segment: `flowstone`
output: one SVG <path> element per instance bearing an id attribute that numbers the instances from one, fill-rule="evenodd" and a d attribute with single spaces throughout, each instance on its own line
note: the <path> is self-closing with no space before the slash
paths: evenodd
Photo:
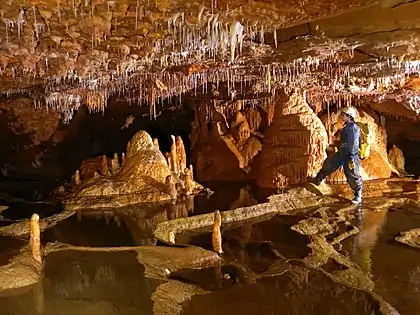
<path id="1" fill-rule="evenodd" d="M 279 188 L 304 182 L 308 176 L 314 176 L 321 167 L 322 163 L 326 156 L 325 151 L 327 144 L 327 134 L 325 128 L 320 120 L 308 104 L 303 94 L 295 93 L 289 96 L 283 92 L 276 100 L 274 111 L 274 120 L 267 130 L 264 137 L 264 142 L 261 153 L 256 157 L 252 167 L 252 171 L 255 176 L 257 185 L 262 187 Z"/>

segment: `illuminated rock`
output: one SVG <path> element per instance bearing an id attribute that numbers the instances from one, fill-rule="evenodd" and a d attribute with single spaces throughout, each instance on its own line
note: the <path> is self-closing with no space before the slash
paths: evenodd
<path id="1" fill-rule="evenodd" d="M 149 135 L 144 131 L 139 131 L 134 136 L 129 143 L 127 150 L 127 154 L 125 163 L 117 173 L 98 179 L 85 182 L 77 188 L 74 194 L 66 203 L 67 209 L 114 207 L 137 203 L 168 201 L 176 197 L 174 186 L 182 181 L 169 167 L 162 153 L 157 149 Z M 192 194 L 200 193 L 203 189 L 202 186 L 194 182 Z"/>
<path id="2" fill-rule="evenodd" d="M 325 156 L 325 150 L 327 146 L 327 134 L 324 126 L 307 103 L 303 94 L 296 93 L 289 96 L 283 93 L 276 99 L 273 122 L 266 131 L 264 138 L 264 144 L 261 152 L 255 159 L 252 165 L 252 172 L 256 179 L 257 186 L 266 187 L 277 188 L 299 183 L 305 181 L 308 176 L 314 176 L 321 167 Z"/>

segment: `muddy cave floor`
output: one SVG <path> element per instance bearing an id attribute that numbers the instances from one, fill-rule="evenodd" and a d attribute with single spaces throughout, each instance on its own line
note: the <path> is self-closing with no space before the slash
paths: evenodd
<path id="1" fill-rule="evenodd" d="M 240 225 L 222 226 L 224 252 L 220 260 L 212 251 L 211 231 L 187 231 L 177 234 L 175 246 L 154 240 L 153 231 L 156 210 L 131 207 L 127 213 L 120 210 L 76 213 L 53 227 L 42 232 L 41 239 L 45 247 L 45 261 L 39 281 L 22 288 L 0 291 L 0 314 L 270 314 L 407 314 L 417 314 L 420 307 L 420 253 L 418 249 L 399 243 L 395 239 L 401 232 L 420 227 L 420 206 L 394 206 L 389 196 L 373 200 L 366 199 L 361 208 L 357 209 L 337 200 L 285 215 L 276 214 L 261 220 L 246 222 Z M 250 186 L 214 185 L 216 193 L 209 198 L 196 197 L 192 209 L 162 208 L 158 210 L 168 220 L 212 212 L 217 209 L 223 211 L 250 206 L 263 202 L 266 192 L 257 191 Z M 62 210 L 50 204 L 21 202 L 13 204 L 2 213 L 1 226 L 30 217 L 34 211 L 44 218 Z M 9 264 L 25 250 L 28 240 L 7 236 L 0 236 L 0 268 Z M 334 231 L 320 233 L 321 225 L 315 232 L 299 233 L 295 227 L 303 220 L 322 218 L 334 226 Z M 323 244 L 322 239 L 330 243 L 334 252 L 321 263 L 312 263 L 318 260 L 313 253 L 320 249 L 312 244 Z M 384 311 L 382 300 L 392 305 L 391 311 Z M 349 237 L 337 242 L 337 236 L 347 233 Z M 347 271 L 356 271 L 348 276 L 341 276 Z M 346 283 L 345 277 L 358 279 Z M 350 233 L 356 227 L 360 233 Z M 392 313 L 393 306 L 398 313 Z"/>

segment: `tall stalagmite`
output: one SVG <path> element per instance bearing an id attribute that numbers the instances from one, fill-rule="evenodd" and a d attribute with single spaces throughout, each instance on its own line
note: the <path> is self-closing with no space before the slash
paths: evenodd
<path id="1" fill-rule="evenodd" d="M 172 145 L 171 143 L 170 152 L 170 164 L 169 164 L 172 171 L 176 174 L 178 174 L 178 167 L 177 163 L 178 159 L 177 156 L 176 141 L 175 136 L 171 135 Z"/>
<path id="2" fill-rule="evenodd" d="M 307 103 L 304 94 L 295 93 L 289 96 L 282 92 L 276 97 L 273 122 L 267 130 L 264 139 L 262 150 L 253 163 L 252 172 L 259 186 L 264 187 L 277 188 L 299 183 L 305 181 L 307 177 L 315 175 L 322 165 L 325 155 L 325 150 L 327 146 L 327 133 L 323 124 Z"/>
<path id="3" fill-rule="evenodd" d="M 186 153 L 184 144 L 182 138 L 179 136 L 177 136 L 176 139 L 176 147 L 177 165 L 177 169 L 179 173 L 181 173 L 185 170 L 187 166 L 186 157 Z"/>

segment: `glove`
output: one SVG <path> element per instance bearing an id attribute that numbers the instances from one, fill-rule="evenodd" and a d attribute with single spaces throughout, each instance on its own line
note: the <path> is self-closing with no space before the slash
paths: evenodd
<path id="1" fill-rule="evenodd" d="M 354 170 L 355 166 L 354 162 L 351 158 L 348 162 L 348 166 L 350 170 Z"/>

